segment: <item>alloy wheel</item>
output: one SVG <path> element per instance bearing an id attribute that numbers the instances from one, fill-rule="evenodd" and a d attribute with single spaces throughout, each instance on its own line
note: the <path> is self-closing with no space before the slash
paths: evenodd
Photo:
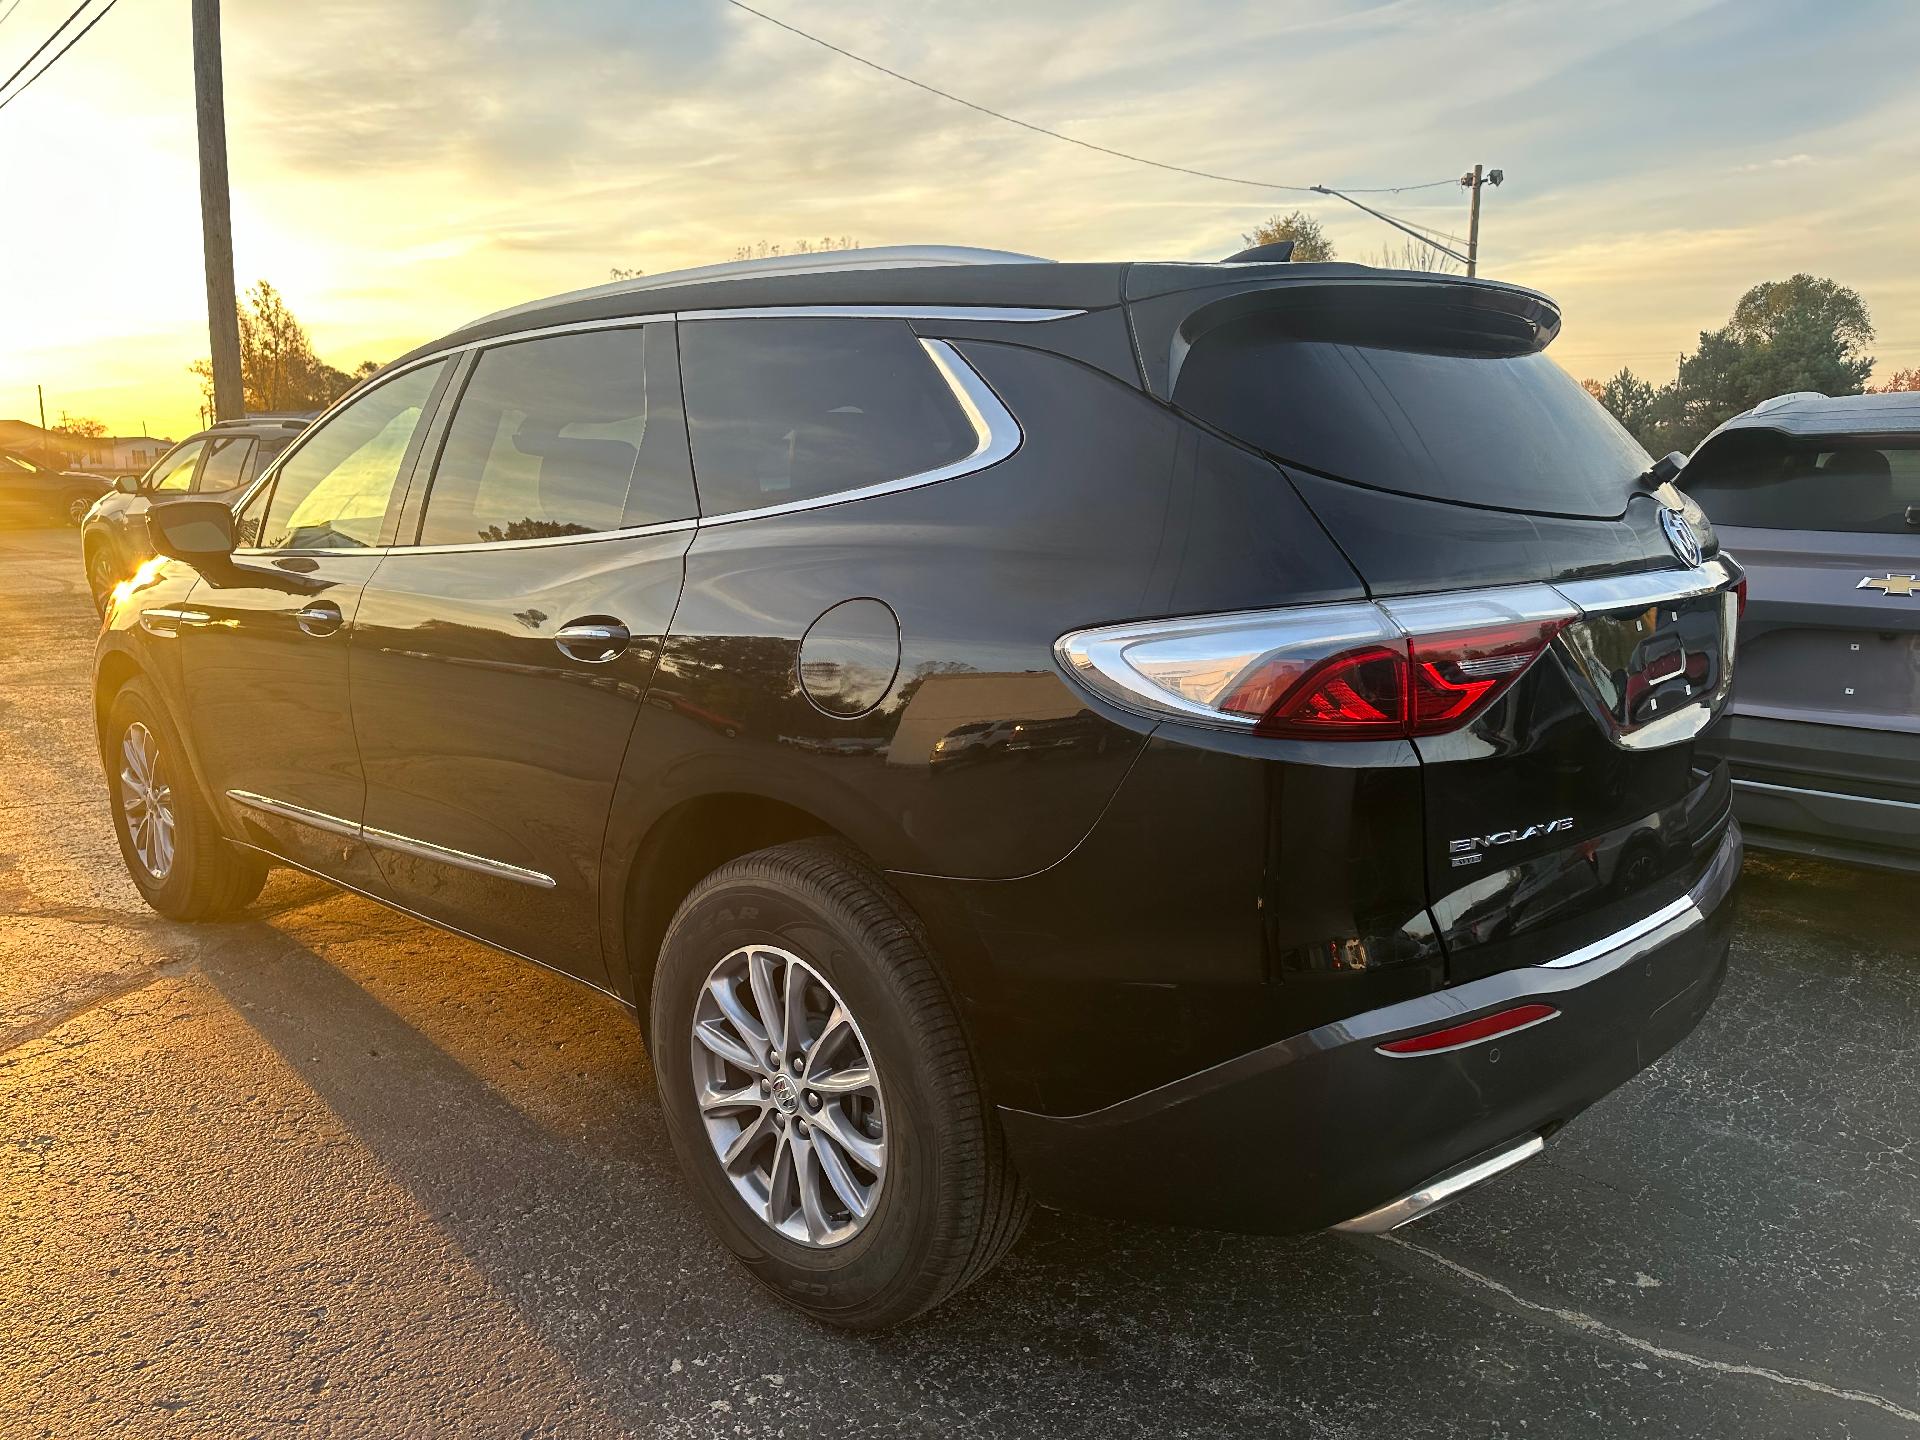
<path id="1" fill-rule="evenodd" d="M 692 1021 L 694 1087 L 701 1119 L 723 1173 L 752 1212 L 789 1241 L 815 1248 L 830 1248 L 854 1237 L 875 1212 L 887 1166 L 887 1131 L 882 1091 L 869 1049 L 848 1006 L 821 974 L 796 954 L 756 944 L 733 950 L 714 967 L 703 986 Z"/>
<path id="2" fill-rule="evenodd" d="M 170 871 L 174 860 L 176 824 L 170 786 L 164 774 L 158 744 L 149 729 L 136 720 L 123 731 L 120 788 L 129 836 L 138 859 L 152 881 L 163 881 Z"/>
<path id="3" fill-rule="evenodd" d="M 71 499 L 68 504 L 67 515 L 69 523 L 75 527 L 79 527 L 92 506 L 93 502 L 90 498 L 82 496 Z"/>

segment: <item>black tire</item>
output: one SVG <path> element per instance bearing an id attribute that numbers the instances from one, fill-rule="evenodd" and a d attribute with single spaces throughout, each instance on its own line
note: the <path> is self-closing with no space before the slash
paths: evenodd
<path id="1" fill-rule="evenodd" d="M 104 757 L 116 835 L 131 877 L 149 906 L 175 920 L 196 921 L 218 918 L 245 907 L 260 893 L 269 868 L 262 857 L 226 841 L 187 766 L 184 748 L 167 714 L 142 678 L 130 679 L 115 696 L 104 733 Z M 142 857 L 128 819 L 125 741 L 136 724 L 157 744 L 157 779 L 167 787 L 173 821 L 171 859 L 159 875 Z"/>
<path id="2" fill-rule="evenodd" d="M 104 616 L 113 588 L 120 578 L 111 544 L 103 539 L 86 546 L 84 557 L 87 582 L 97 611 Z"/>
<path id="3" fill-rule="evenodd" d="M 680 907 L 662 943 L 651 1000 L 653 1050 L 669 1135 L 700 1207 L 729 1250 L 777 1297 L 819 1320 L 853 1330 L 896 1325 L 926 1311 L 991 1269 L 1016 1240 L 1031 1206 L 978 1081 L 953 1000 L 929 956 L 923 929 L 882 878 L 859 854 L 832 841 L 801 841 L 769 848 L 731 862 L 703 880 Z M 693 1065 L 695 1007 L 708 977 L 723 958 L 746 945 L 773 945 L 798 956 L 830 984 L 853 1014 L 885 1095 L 886 1175 L 870 1215 L 852 1237 L 829 1249 L 790 1241 L 747 1205 L 724 1173 L 699 1113 Z"/>

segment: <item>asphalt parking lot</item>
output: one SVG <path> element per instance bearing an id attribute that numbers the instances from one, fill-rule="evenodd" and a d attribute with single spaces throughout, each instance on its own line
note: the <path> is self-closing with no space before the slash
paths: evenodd
<path id="1" fill-rule="evenodd" d="M 1539 1162 L 1392 1238 L 1255 1239 L 1040 1216 L 1002 1269 L 924 1322 L 884 1337 L 844 1337 L 787 1314 L 761 1295 L 707 1235 L 679 1184 L 635 1026 L 617 1005 L 560 978 L 283 871 L 242 921 L 198 928 L 165 922 L 141 906 L 115 851 L 86 698 L 93 625 L 72 530 L 0 533 L 0 1435 L 501 1435 L 1875 1436 L 1920 1434 L 1920 931 L 1914 881 L 1775 859 L 1750 860 L 1731 974 L 1720 1002 L 1694 1038 L 1561 1135 Z"/>

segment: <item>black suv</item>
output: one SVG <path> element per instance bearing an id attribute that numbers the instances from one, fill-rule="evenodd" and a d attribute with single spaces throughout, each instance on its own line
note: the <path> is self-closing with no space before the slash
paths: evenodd
<path id="1" fill-rule="evenodd" d="M 0 450 L 0 520 L 34 525 L 63 523 L 77 526 L 100 497 L 109 490 L 109 482 L 98 476 L 79 472 L 54 470 L 14 451 Z"/>
<path id="2" fill-rule="evenodd" d="M 85 575 L 97 608 L 104 610 L 113 587 L 152 557 L 145 520 L 151 502 L 190 494 L 234 504 L 313 417 L 302 415 L 255 415 L 242 420 L 224 421 L 191 436 L 169 449 L 138 479 L 121 481 L 80 519 Z"/>
<path id="3" fill-rule="evenodd" d="M 1543 350 L 1561 324 L 1550 300 L 1517 287 L 1332 264 L 929 264 L 880 252 L 806 272 L 752 265 L 616 285 L 491 316 L 402 358 L 324 415 L 236 509 L 183 499 L 149 516 L 165 565 L 111 608 L 96 663 L 100 739 L 126 864 L 157 910 L 194 919 L 244 906 L 283 862 L 600 986 L 639 1014 L 690 1189 L 726 1244 L 776 1294 L 829 1322 L 874 1327 L 920 1312 L 993 1265 L 1038 1203 L 1250 1231 L 1391 1228 L 1537 1152 L 1545 1138 L 1690 1031 L 1721 982 L 1740 845 L 1724 770 L 1699 760 L 1694 739 L 1727 701 L 1739 578 L 1698 511 Z"/>

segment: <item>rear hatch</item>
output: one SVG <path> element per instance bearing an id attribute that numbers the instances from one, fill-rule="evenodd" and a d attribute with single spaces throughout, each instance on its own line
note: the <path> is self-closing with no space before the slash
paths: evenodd
<path id="1" fill-rule="evenodd" d="M 1515 287 L 1333 267 L 1297 267 L 1298 279 L 1140 297 L 1135 333 L 1148 383 L 1185 414 L 1264 453 L 1299 491 L 1413 648 L 1416 672 L 1429 654 L 1433 689 L 1462 695 L 1461 724 L 1435 724 L 1414 739 L 1422 764 L 1427 892 L 1455 981 L 1578 953 L 1677 901 L 1701 874 L 1724 837 L 1729 800 L 1724 772 L 1698 759 L 1695 739 L 1729 698 L 1737 617 L 1736 578 L 1699 510 L 1671 487 L 1650 488 L 1647 454 L 1543 351 L 1560 326 L 1551 301 Z"/>

